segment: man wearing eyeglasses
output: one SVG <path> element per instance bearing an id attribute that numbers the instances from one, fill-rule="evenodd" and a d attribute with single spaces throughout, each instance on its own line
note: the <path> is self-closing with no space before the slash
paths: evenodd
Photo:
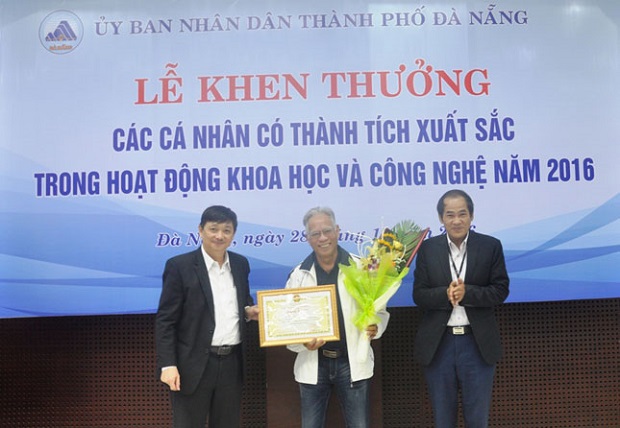
<path id="1" fill-rule="evenodd" d="M 354 300 L 346 291 L 338 265 L 342 263 L 348 266 L 351 255 L 338 244 L 340 230 L 336 222 L 333 210 L 327 207 L 314 207 L 305 214 L 303 221 L 308 242 L 314 251 L 292 270 L 287 281 L 286 288 L 294 288 L 336 284 L 340 341 L 328 342 L 316 339 L 303 344 L 289 345 L 289 349 L 297 353 L 294 368 L 295 380 L 299 383 L 301 402 L 302 428 L 321 428 L 325 426 L 326 413 L 332 389 L 334 389 L 340 401 L 342 411 L 347 427 L 364 428 L 369 427 L 369 402 L 370 382 L 373 375 L 374 363 L 372 348 L 368 347 L 368 354 L 361 360 L 358 356 L 358 341 L 354 340 L 359 334 L 353 320 L 357 308 Z M 370 339 L 380 338 L 385 330 L 389 319 L 389 313 L 383 310 L 378 312 L 380 323 L 367 327 L 366 332 Z"/>

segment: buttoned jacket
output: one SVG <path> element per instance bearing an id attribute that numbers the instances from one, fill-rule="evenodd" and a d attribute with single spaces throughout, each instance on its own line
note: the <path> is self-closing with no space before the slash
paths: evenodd
<path id="1" fill-rule="evenodd" d="M 502 245 L 499 239 L 470 230 L 467 240 L 467 266 L 464 280 L 466 291 L 460 305 L 464 307 L 476 342 L 483 358 L 489 364 L 494 364 L 502 357 L 502 349 L 498 324 L 495 315 L 495 307 L 504 302 L 509 293 L 509 279 L 506 269 Z M 414 303 L 424 312 L 415 338 L 414 349 L 414 357 L 424 365 L 430 364 L 446 329 L 453 308 L 448 298 L 446 290 L 452 280 L 449 258 L 449 248 L 446 234 L 424 240 L 417 255 L 414 274 L 413 297 Z"/>

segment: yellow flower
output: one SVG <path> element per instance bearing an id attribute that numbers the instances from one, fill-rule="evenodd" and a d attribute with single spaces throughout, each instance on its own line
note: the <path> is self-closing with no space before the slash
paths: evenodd
<path id="1" fill-rule="evenodd" d="M 391 229 L 386 228 L 379 237 L 372 239 L 364 236 L 358 247 L 360 260 L 359 267 L 352 258 L 348 265 L 339 265 L 344 277 L 344 284 L 348 292 L 358 302 L 358 312 L 353 321 L 362 332 L 367 326 L 378 322 L 378 317 L 376 313 L 381 307 L 385 307 L 388 301 L 400 286 L 402 279 L 408 273 L 410 264 L 422 241 L 430 229 L 422 229 L 411 221 L 402 221 Z"/>

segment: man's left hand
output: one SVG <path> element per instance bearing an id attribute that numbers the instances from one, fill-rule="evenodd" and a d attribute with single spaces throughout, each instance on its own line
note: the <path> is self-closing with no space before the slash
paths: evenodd
<path id="1" fill-rule="evenodd" d="M 378 326 L 375 324 L 371 325 L 370 325 L 366 328 L 366 332 L 369 338 L 372 340 L 375 338 L 378 333 Z"/>
<path id="2" fill-rule="evenodd" d="M 255 306 L 247 306 L 245 309 L 245 316 L 247 320 L 250 320 L 257 321 L 260 311 L 258 305 L 253 305 Z"/>
<path id="3" fill-rule="evenodd" d="M 457 306 L 462 300 L 466 292 L 465 288 L 465 284 L 462 278 L 457 279 L 459 280 L 453 282 L 450 286 L 448 292 L 450 301 L 453 306 Z"/>

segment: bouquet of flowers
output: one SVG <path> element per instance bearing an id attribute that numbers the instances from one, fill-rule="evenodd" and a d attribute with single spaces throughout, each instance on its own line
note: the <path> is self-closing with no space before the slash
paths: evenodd
<path id="1" fill-rule="evenodd" d="M 360 260 L 358 265 L 354 259 L 349 260 L 349 265 L 340 264 L 339 267 L 344 276 L 344 284 L 348 292 L 356 301 L 359 309 L 353 321 L 360 331 L 360 341 L 366 342 L 370 347 L 370 341 L 365 331 L 369 325 L 376 324 L 380 321 L 377 312 L 385 308 L 389 300 L 396 292 L 400 286 L 403 278 L 407 275 L 411 263 L 429 229 L 423 229 L 410 220 L 400 222 L 391 228 L 385 228 L 380 236 L 375 239 L 363 236 L 358 246 Z M 363 360 L 367 357 L 367 347 L 361 345 L 358 357 Z"/>

